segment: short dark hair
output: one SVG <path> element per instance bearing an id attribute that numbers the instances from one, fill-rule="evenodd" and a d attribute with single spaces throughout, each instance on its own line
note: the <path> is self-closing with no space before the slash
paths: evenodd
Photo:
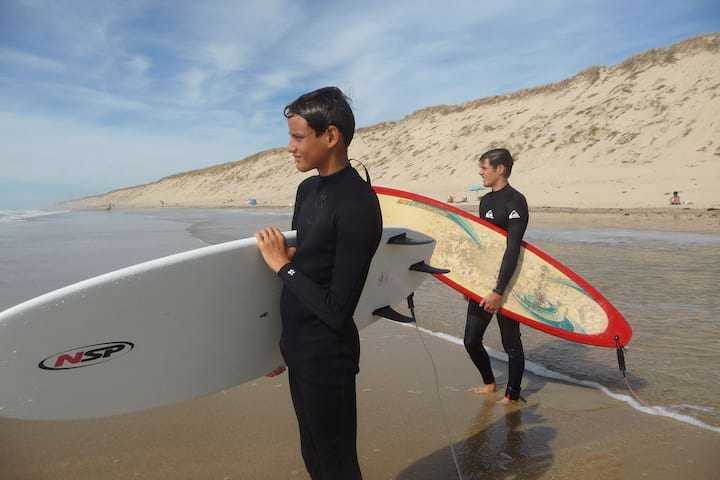
<path id="1" fill-rule="evenodd" d="M 678 195 L 678 191 L 674 191 L 673 194 L 674 195 Z"/>
<path id="2" fill-rule="evenodd" d="M 510 177 L 514 161 L 512 156 L 508 150 L 504 148 L 496 148 L 483 153 L 479 159 L 479 162 L 486 160 L 496 169 L 500 164 L 505 166 L 505 176 L 506 178 Z"/>
<path id="3" fill-rule="evenodd" d="M 286 118 L 296 115 L 302 117 L 315 132 L 319 135 L 327 131 L 329 126 L 334 125 L 342 135 L 345 146 L 349 146 L 353 138 L 355 129 L 355 119 L 350 104 L 350 99 L 338 87 L 324 87 L 302 95 L 284 108 L 284 114 Z"/>

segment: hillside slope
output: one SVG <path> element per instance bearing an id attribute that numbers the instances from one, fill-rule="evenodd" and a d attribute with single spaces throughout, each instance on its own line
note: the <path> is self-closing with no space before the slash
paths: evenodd
<path id="1" fill-rule="evenodd" d="M 410 190 L 444 200 L 451 194 L 477 201 L 476 194 L 467 190 L 470 185 L 479 184 L 477 156 L 491 147 L 505 146 L 516 156 L 517 163 L 510 182 L 526 194 L 531 206 L 578 207 L 655 207 L 667 205 L 670 192 L 678 189 L 683 200 L 699 208 L 720 207 L 720 33 L 685 40 L 668 48 L 650 50 L 611 67 L 592 67 L 560 83 L 472 101 L 456 106 L 435 106 L 415 112 L 398 121 L 387 122 L 358 130 L 350 150 L 351 156 L 363 162 L 370 170 L 374 184 Z M 70 207 L 100 207 L 110 203 L 120 207 L 195 206 L 240 206 L 255 197 L 261 205 L 291 205 L 296 186 L 305 175 L 296 172 L 291 156 L 282 148 L 261 152 L 239 161 L 171 176 L 152 183 L 69 202 Z"/>

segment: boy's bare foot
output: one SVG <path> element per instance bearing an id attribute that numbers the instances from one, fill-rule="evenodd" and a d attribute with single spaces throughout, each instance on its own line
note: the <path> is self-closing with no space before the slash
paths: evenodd
<path id="1" fill-rule="evenodd" d="M 498 404 L 509 405 L 513 405 L 518 404 L 518 401 L 516 400 L 512 400 L 508 397 L 504 395 L 502 399 L 497 401 Z"/>
<path id="2" fill-rule="evenodd" d="M 493 384 L 488 384 L 468 389 L 468 391 L 475 393 L 482 394 L 488 394 L 493 393 L 497 391 L 497 387 L 495 383 L 491 383 Z"/>
<path id="3" fill-rule="evenodd" d="M 286 370 L 286 366 L 279 366 L 272 371 L 266 374 L 265 377 L 271 378 L 277 376 L 281 374 Z"/>

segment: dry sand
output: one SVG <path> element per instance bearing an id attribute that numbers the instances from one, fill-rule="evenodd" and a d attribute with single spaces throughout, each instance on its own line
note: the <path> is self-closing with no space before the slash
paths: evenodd
<path id="1" fill-rule="evenodd" d="M 720 210 L 713 210 L 709 211 L 684 207 L 669 207 L 658 209 L 567 209 L 537 208 L 531 210 L 529 228 L 598 229 L 602 230 L 615 229 L 650 230 L 672 232 L 720 233 Z M 477 215 L 477 206 L 475 205 L 466 209 Z"/>
<path id="2" fill-rule="evenodd" d="M 707 211 L 698 209 L 680 208 L 667 208 L 665 209 L 576 209 L 567 211 L 563 209 L 534 209 L 531 213 L 530 228 L 550 228 L 555 227 L 568 228 L 623 229 L 669 231 L 680 232 L 715 233 L 720 232 L 720 211 Z M 477 209 L 473 209 L 473 213 L 477 214 Z"/>
<path id="3" fill-rule="evenodd" d="M 471 185 L 479 184 L 476 158 L 489 148 L 508 147 L 518 160 L 511 182 L 527 196 L 531 207 L 602 208 L 667 208 L 671 192 L 677 189 L 686 205 L 697 208 L 720 207 L 720 33 L 690 39 L 668 48 L 647 51 L 612 67 L 593 67 L 559 83 L 453 106 L 434 106 L 413 113 L 402 119 L 357 130 L 349 154 L 367 165 L 375 184 L 422 193 L 444 201 L 451 195 L 477 201 L 477 194 L 468 191 Z M 294 200 L 295 188 L 304 176 L 296 171 L 289 154 L 282 148 L 258 153 L 240 161 L 171 176 L 145 186 L 132 187 L 70 203 L 75 208 L 101 208 L 110 203 L 123 208 L 173 206 L 241 206 L 253 197 L 262 205 L 290 205 Z"/>
<path id="4" fill-rule="evenodd" d="M 438 368 L 440 389 L 464 478 L 500 479 L 531 478 L 636 479 L 714 478 L 720 465 L 720 435 L 665 418 L 645 415 L 595 390 L 527 375 L 524 384 L 528 403 L 519 407 L 503 407 L 494 402 L 500 396 L 485 398 L 466 391 L 479 377 L 461 346 L 433 337 L 424 337 Z M 263 379 L 205 398 L 135 414 L 89 421 L 31 422 L 0 419 L 0 479 L 32 480 L 41 479 L 280 479 L 307 478 L 300 456 L 297 430 L 285 377 Z M 436 395 L 432 367 L 414 329 L 382 321 L 362 332 L 361 372 L 358 378 L 359 422 L 359 455 L 365 479 L 456 479 L 441 412 Z M 506 364 L 495 363 L 499 383 L 505 381 Z"/>

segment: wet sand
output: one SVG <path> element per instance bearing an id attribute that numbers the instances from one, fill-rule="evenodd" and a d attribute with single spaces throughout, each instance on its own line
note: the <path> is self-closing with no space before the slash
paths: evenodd
<path id="1" fill-rule="evenodd" d="M 486 398 L 466 391 L 480 380 L 461 346 L 430 336 L 424 337 L 437 365 L 440 389 L 464 479 L 561 478 L 605 479 L 610 478 L 714 478 L 720 465 L 720 435 L 666 418 L 643 414 L 593 389 L 566 384 L 527 374 L 523 385 L 528 404 L 506 407 L 494 403 L 501 394 Z M 0 419 L 0 479 L 251 479 L 307 478 L 299 453 L 298 435 L 287 386 L 286 375 L 271 379 L 264 379 L 204 398 L 135 414 L 95 420 L 59 422 L 34 422 Z M 359 446 L 360 460 L 365 479 L 452 479 L 456 476 L 437 397 L 432 367 L 415 330 L 381 320 L 362 332 L 361 372 L 358 378 Z M 495 361 L 498 382 L 505 382 L 506 364 Z"/>

